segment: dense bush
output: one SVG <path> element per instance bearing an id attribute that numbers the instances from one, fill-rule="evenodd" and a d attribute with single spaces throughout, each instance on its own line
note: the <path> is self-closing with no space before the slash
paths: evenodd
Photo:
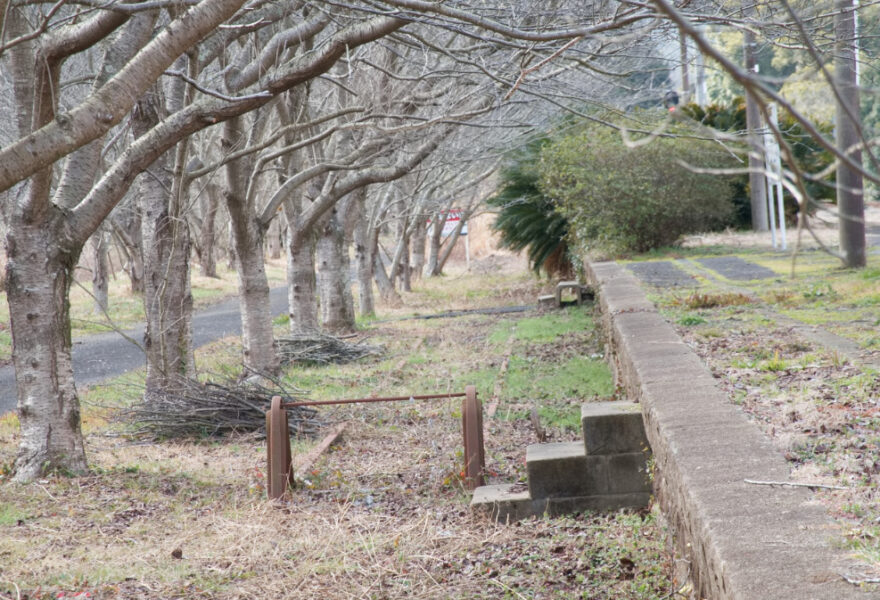
<path id="1" fill-rule="evenodd" d="M 698 139 L 696 130 L 686 125 L 676 126 L 675 136 L 660 137 L 633 148 L 627 147 L 618 131 L 596 124 L 575 124 L 543 148 L 539 168 L 541 175 L 540 188 L 557 206 L 569 223 L 571 240 L 583 249 L 609 254 L 645 251 L 674 243 L 683 234 L 720 228 L 730 224 L 733 212 L 732 199 L 733 189 L 727 177 L 697 172 L 702 169 L 722 169 L 742 166 L 730 153 L 715 142 Z"/>
<path id="2" fill-rule="evenodd" d="M 500 187 L 498 193 L 488 200 L 489 205 L 498 208 L 498 215 L 493 227 L 501 236 L 501 246 L 518 252 L 526 249 L 530 266 L 537 272 L 542 270 L 549 275 L 568 276 L 572 271 L 567 239 L 569 228 L 568 221 L 557 210 L 556 204 L 542 194 L 539 188 L 540 174 L 538 170 L 541 148 L 549 141 L 542 137 L 531 141 L 510 155 L 500 174 Z"/>

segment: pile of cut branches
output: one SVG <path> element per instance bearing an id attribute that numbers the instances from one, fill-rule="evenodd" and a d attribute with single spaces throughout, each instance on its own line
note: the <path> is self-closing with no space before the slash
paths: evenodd
<path id="1" fill-rule="evenodd" d="M 204 382 L 180 376 L 168 390 L 146 393 L 142 401 L 123 411 L 122 418 L 133 425 L 134 436 L 155 439 L 215 437 L 233 433 L 265 432 L 265 413 L 269 407 L 273 396 L 281 396 L 284 402 L 302 400 L 279 386 L 267 387 L 254 378 L 240 384 L 233 381 L 215 382 Z M 293 435 L 314 435 L 322 425 L 316 417 L 316 410 L 306 407 L 296 407 L 288 410 L 289 427 Z"/>
<path id="2" fill-rule="evenodd" d="M 362 342 L 356 343 L 348 343 L 336 337 L 314 333 L 316 334 L 298 334 L 280 337 L 276 339 L 278 353 L 283 365 L 297 362 L 312 364 L 316 363 L 327 364 L 333 363 L 340 364 L 356 361 L 366 356 L 383 354 L 384 349 L 380 346 L 366 344 Z"/>

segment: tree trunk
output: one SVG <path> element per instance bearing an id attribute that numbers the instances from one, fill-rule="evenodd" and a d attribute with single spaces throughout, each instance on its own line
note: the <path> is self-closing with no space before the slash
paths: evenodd
<path id="1" fill-rule="evenodd" d="M 428 277 L 439 276 L 441 269 L 439 265 L 440 259 L 440 252 L 442 241 L 442 231 L 445 221 L 445 212 L 438 212 L 434 214 L 429 240 L 429 249 L 428 260 L 424 270 L 424 275 Z"/>
<path id="2" fill-rule="evenodd" d="M 88 470 L 80 428 L 80 406 L 73 377 L 71 354 L 69 295 L 71 280 L 80 250 L 62 242 L 61 229 L 53 224 L 64 219 L 55 208 L 50 208 L 51 216 L 43 213 L 32 219 L 17 213 L 11 220 L 7 240 L 8 259 L 7 272 L 7 294 L 13 343 L 13 358 L 16 375 L 20 437 L 18 454 L 15 463 L 15 480 L 26 483 L 48 472 L 83 473 Z"/>
<path id="3" fill-rule="evenodd" d="M 397 306 L 401 304 L 401 298 L 393 286 L 387 274 L 381 258 L 378 252 L 375 252 L 373 266 L 374 278 L 382 300 L 386 304 L 392 306 Z M 378 232 L 374 235 L 378 236 Z"/>
<path id="4" fill-rule="evenodd" d="M 766 192 L 764 169 L 764 153 L 761 141 L 762 137 L 758 130 L 762 128 L 762 121 L 758 101 L 748 88 L 745 92 L 747 127 L 750 147 L 749 158 L 749 181 L 752 229 L 756 231 L 768 231 L 769 227 Z M 747 28 L 744 31 L 744 53 L 746 69 L 753 74 L 757 61 L 755 34 Z"/>
<path id="5" fill-rule="evenodd" d="M 426 261 L 425 251 L 427 235 L 427 226 L 423 215 L 420 211 L 414 216 L 413 231 L 411 235 L 412 257 L 410 268 L 411 276 L 417 280 L 421 278 Z"/>
<path id="6" fill-rule="evenodd" d="M 268 253 L 271 259 L 276 260 L 281 258 L 281 223 L 280 218 L 276 217 L 270 222 L 267 234 Z"/>
<path id="7" fill-rule="evenodd" d="M 113 218 L 111 222 L 121 249 L 125 256 L 125 263 L 123 267 L 130 281 L 130 292 L 135 295 L 142 295 L 144 291 L 144 276 L 142 232 L 140 209 L 131 202 L 132 206 L 121 218 Z"/>
<path id="8" fill-rule="evenodd" d="M 399 255 L 396 257 L 397 267 L 395 271 L 400 285 L 400 289 L 407 292 L 411 292 L 410 261 L 410 254 L 409 215 L 406 214 L 401 217 L 398 233 L 399 237 L 398 251 Z"/>
<path id="9" fill-rule="evenodd" d="M 317 247 L 318 279 L 322 330 L 335 334 L 349 333 L 355 330 L 355 323 L 350 282 L 350 263 L 345 236 L 344 222 L 351 203 L 350 195 L 338 203 L 324 218 L 320 226 Z"/>
<path id="10" fill-rule="evenodd" d="M 373 255 L 371 248 L 369 233 L 370 224 L 366 216 L 366 193 L 360 193 L 355 198 L 355 205 L 352 209 L 359 217 L 354 220 L 353 238 L 357 275 L 359 312 L 362 317 L 375 316 L 375 307 L 372 284 L 373 274 Z"/>
<path id="11" fill-rule="evenodd" d="M 289 325 L 291 333 L 313 333 L 319 331 L 317 307 L 317 294 L 315 272 L 315 245 L 311 231 L 303 232 L 298 230 L 295 217 L 289 214 L 292 210 L 285 205 L 285 213 L 288 221 L 286 246 L 289 314 Z"/>
<path id="12" fill-rule="evenodd" d="M 139 179 L 138 200 L 141 218 L 144 269 L 144 301 L 146 321 L 145 344 L 147 371 L 145 386 L 147 395 L 170 388 L 176 377 L 189 375 L 194 370 L 194 359 L 192 351 L 192 318 L 193 302 L 190 285 L 189 268 L 190 243 L 188 229 L 182 219 L 181 204 L 172 196 L 174 184 L 170 165 L 171 153 L 164 153 Z M 137 105 L 132 118 L 132 130 L 136 137 L 143 135 L 159 122 L 159 100 L 155 94 L 148 94 Z"/>
<path id="13" fill-rule="evenodd" d="M 219 206 L 218 191 L 216 184 L 208 184 L 200 200 L 202 212 L 202 219 L 199 234 L 199 252 L 200 272 L 203 277 L 218 278 L 217 267 L 215 253 L 216 227 L 216 217 Z"/>
<path id="14" fill-rule="evenodd" d="M 102 228 L 97 231 L 91 238 L 91 245 L 93 262 L 92 281 L 92 292 L 95 304 L 95 312 L 102 313 L 106 313 L 109 306 L 109 279 L 110 271 L 108 255 L 109 251 L 109 237 Z"/>
<path id="15" fill-rule="evenodd" d="M 243 358 L 246 367 L 258 373 L 276 373 L 280 367 L 274 342 L 269 283 L 265 269 L 263 241 L 264 231 L 246 197 L 245 183 L 247 179 L 244 158 L 226 164 L 228 186 L 226 197 L 226 204 L 230 217 L 233 241 L 239 279 L 239 298 L 241 310 Z M 243 138 L 243 126 L 241 118 L 237 117 L 225 122 L 223 146 L 228 151 Z"/>
<path id="16" fill-rule="evenodd" d="M 437 275 L 439 275 L 443 270 L 447 261 L 448 261 L 465 225 L 470 216 L 470 210 L 463 210 L 460 219 L 452 233 L 450 234 L 448 242 L 439 259 L 437 267 Z"/>
<path id="17" fill-rule="evenodd" d="M 839 160 L 836 176 L 840 248 L 844 264 L 850 268 L 860 268 L 866 266 L 866 241 L 864 215 L 863 177 L 859 171 L 862 163 L 862 153 L 859 147 L 861 136 L 860 102 L 856 68 L 856 56 L 853 44 L 856 39 L 855 14 L 852 0 L 836 0 L 834 71 L 834 78 L 839 95 L 836 110 L 836 144 L 839 152 L 849 158 L 854 165 Z"/>

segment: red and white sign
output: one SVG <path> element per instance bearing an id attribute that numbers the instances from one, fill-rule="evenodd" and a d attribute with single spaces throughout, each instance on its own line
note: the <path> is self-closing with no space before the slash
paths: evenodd
<path id="1" fill-rule="evenodd" d="M 462 213 L 461 209 L 450 209 L 447 214 L 441 235 L 443 237 L 447 237 L 453 234 L 456 228 L 459 224 L 462 218 Z M 467 235 L 467 224 L 465 223 L 462 227 L 460 235 Z"/>

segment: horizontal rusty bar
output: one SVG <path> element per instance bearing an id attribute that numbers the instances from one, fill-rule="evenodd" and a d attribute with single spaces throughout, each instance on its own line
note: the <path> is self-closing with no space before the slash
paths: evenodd
<path id="1" fill-rule="evenodd" d="M 307 406 L 351 404 L 360 403 L 388 402 L 412 400 L 446 399 L 451 398 L 464 397 L 467 393 L 449 393 L 447 394 L 421 395 L 417 396 L 381 397 L 318 401 L 308 401 L 285 403 L 280 404 L 282 408 L 290 408 Z"/>

